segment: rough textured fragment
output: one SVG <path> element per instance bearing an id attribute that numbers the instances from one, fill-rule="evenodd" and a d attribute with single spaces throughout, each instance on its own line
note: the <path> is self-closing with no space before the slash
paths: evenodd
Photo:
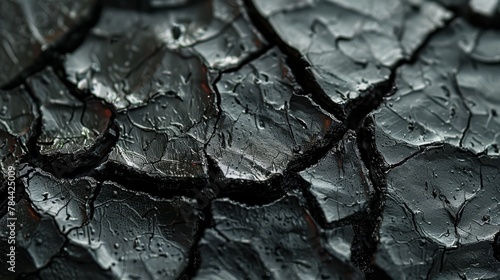
<path id="1" fill-rule="evenodd" d="M 430 277 L 433 279 L 441 280 L 458 279 L 498 279 L 500 276 L 500 263 L 491 257 L 493 254 L 493 250 L 491 244 L 483 242 L 476 243 L 461 247 L 456 250 L 447 252 L 444 258 L 444 262 L 439 264 Z"/>
<path id="2" fill-rule="evenodd" d="M 194 205 L 192 201 L 180 198 L 169 200 L 154 200 L 145 195 L 141 195 L 125 190 L 121 187 L 111 182 L 105 182 L 100 193 L 94 203 L 95 210 L 93 218 L 88 224 L 69 233 L 68 237 L 72 242 L 88 249 L 95 260 L 103 269 L 111 269 L 114 276 L 120 279 L 138 277 L 145 279 L 177 279 L 189 262 L 189 251 L 194 243 L 197 226 L 197 220 L 185 219 L 193 217 Z M 190 209 L 190 213 L 182 212 L 181 209 Z"/>
<path id="3" fill-rule="evenodd" d="M 206 161 L 203 151 L 203 141 L 199 141 L 195 138 L 189 135 L 171 136 L 165 131 L 158 131 L 143 129 L 130 122 L 127 116 L 119 116 L 117 121 L 120 126 L 120 131 L 123 132 L 105 164 L 111 166 L 122 168 L 158 179 L 165 178 L 207 178 L 207 173 Z"/>
<path id="4" fill-rule="evenodd" d="M 272 27 L 284 42 L 305 56 L 318 83 L 333 101 L 342 104 L 365 94 L 375 87 L 388 81 L 391 68 L 404 59 L 408 59 L 433 31 L 443 26 L 445 21 L 452 17 L 448 11 L 434 3 L 426 1 L 411 1 L 403 0 L 381 1 L 372 0 L 356 1 L 335 0 L 327 1 L 284 1 L 269 4 L 267 0 L 252 0 L 259 12 L 267 17 Z"/>
<path id="5" fill-rule="evenodd" d="M 90 178 L 67 180 L 58 180 L 47 174 L 38 170 L 31 170 L 25 182 L 30 199 L 38 212 L 47 214 L 53 217 L 61 232 L 64 232 L 72 245 L 84 249 L 93 260 L 101 269 L 110 270 L 113 277 L 119 279 L 139 277 L 143 279 L 176 279 L 187 265 L 189 260 L 188 252 L 193 244 L 195 232 L 197 228 L 197 217 L 195 213 L 193 201 L 182 198 L 167 200 L 157 200 L 145 195 L 131 192 L 112 182 L 98 183 Z M 53 269 L 57 269 L 57 262 L 54 266 L 43 273 L 54 273 Z M 96 193 L 96 184 L 100 184 L 98 193 Z M 73 270 L 68 269 L 68 274 Z"/>
<path id="6" fill-rule="evenodd" d="M 458 231 L 460 235 L 460 243 L 471 243 L 478 242 L 493 241 L 495 236 L 500 228 L 500 207 L 498 203 L 500 200 L 500 185 L 497 183 L 500 182 L 500 158 L 491 158 L 481 157 L 480 172 L 481 188 L 473 198 L 465 205 L 461 217 L 461 221 L 458 225 Z"/>
<path id="7" fill-rule="evenodd" d="M 456 230 L 456 225 L 460 223 L 463 209 L 482 187 L 480 161 L 475 157 L 448 146 L 446 147 L 427 150 L 410 159 L 405 163 L 388 172 L 387 177 L 389 193 L 401 201 L 413 215 L 416 224 L 424 233 L 427 238 L 448 247 L 456 247 L 459 240 L 459 234 Z"/>
<path id="8" fill-rule="evenodd" d="M 141 30 L 129 38 L 138 42 L 116 42 L 105 56 L 99 59 L 99 64 L 93 64 L 94 68 L 82 75 L 89 77 L 84 82 L 86 86 L 79 85 L 80 89 L 88 86 L 91 93 L 111 103 L 120 111 L 130 107 L 143 105 L 154 96 L 160 94 L 167 94 L 177 98 L 182 101 L 193 97 L 197 100 L 202 100 L 208 89 L 206 76 L 207 70 L 200 60 L 193 57 L 187 57 L 177 51 L 171 51 L 161 46 L 153 36 L 155 35 Z M 101 47 L 101 51 L 106 49 Z M 194 106 L 201 104 L 195 103 Z"/>
<path id="9" fill-rule="evenodd" d="M 27 153 L 27 142 L 33 133 L 35 119 L 39 116 L 38 111 L 33 100 L 22 86 L 9 91 L 0 91 L 0 147 L 1 165 L 2 173 L 7 173 L 7 167 L 15 163 L 19 158 Z"/>
<path id="10" fill-rule="evenodd" d="M 294 94 L 301 90 L 296 83 L 281 54 L 277 49 L 273 49 L 258 59 L 246 65 L 236 72 L 224 74 L 216 86 L 221 96 L 221 105 L 222 114 L 219 121 L 216 134 L 209 143 L 207 150 L 208 155 L 214 158 L 222 171 L 227 177 L 232 178 L 254 180 L 263 180 L 274 174 L 282 173 L 293 158 L 311 149 L 322 138 L 332 126 L 338 125 L 337 121 L 324 113 L 306 97 Z"/>
<path id="11" fill-rule="evenodd" d="M 88 165 L 99 160 L 108 150 L 113 143 L 115 131 L 110 128 L 112 113 L 111 108 L 100 100 L 92 99 L 82 101 L 73 96 L 50 68 L 28 78 L 28 85 L 40 104 L 41 124 L 41 131 L 36 141 L 38 153 L 47 159 L 53 167 L 62 173 L 63 169 L 68 171 L 73 170 L 84 165 Z"/>
<path id="12" fill-rule="evenodd" d="M 74 228 L 78 228 L 90 220 L 92 199 L 97 187 L 97 183 L 93 178 L 63 179 L 59 180 L 48 174 L 37 169 L 35 170 L 29 167 L 24 167 L 20 173 L 24 184 L 26 188 L 26 192 L 32 202 L 34 207 L 39 213 L 53 217 L 60 231 L 65 235 Z"/>
<path id="13" fill-rule="evenodd" d="M 398 89 L 374 115 L 377 128 L 378 147 L 389 164 L 396 164 L 417 150 L 419 146 L 442 142 L 469 149 L 476 153 L 485 152 L 492 155 L 499 155 L 500 127 L 500 120 L 498 113 L 500 102 L 498 91 L 500 85 L 494 73 L 500 71 L 500 54 L 497 47 L 500 42 L 500 32 L 483 30 L 472 27 L 462 20 L 456 20 L 451 26 L 434 36 L 421 52 L 414 64 L 402 66 L 397 72 L 396 81 Z"/>
<path id="14" fill-rule="evenodd" d="M 478 157 L 447 145 L 441 148 L 427 149 L 387 172 L 388 190 L 380 233 L 381 241 L 376 257 L 377 265 L 395 279 L 428 279 L 453 279 L 452 274 L 463 275 L 471 273 L 477 275 L 484 271 L 486 276 L 496 269 L 493 253 L 487 255 L 484 244 L 493 241 L 498 231 L 498 217 L 500 209 L 498 205 L 498 180 L 500 163 L 497 158 Z M 471 248 L 470 254 L 474 255 L 476 248 L 482 256 L 481 260 L 485 261 L 484 265 L 475 266 L 469 258 L 455 253 L 462 250 L 469 252 L 464 248 Z M 448 260 L 448 254 L 456 255 L 455 260 Z M 442 265 L 448 266 L 447 271 L 443 271 Z M 467 266 L 477 267 L 469 270 Z M 454 265 L 459 270 L 453 271 Z M 441 263 L 443 258 L 445 263 Z"/>
<path id="15" fill-rule="evenodd" d="M 208 229 L 199 244 L 201 253 L 201 267 L 195 279 L 359 279 L 364 279 L 363 275 L 349 263 L 343 260 L 335 253 L 330 254 L 324 247 L 324 241 L 321 230 L 317 226 L 308 212 L 302 207 L 297 196 L 287 196 L 269 205 L 257 207 L 249 207 L 226 200 L 215 200 L 212 208 L 214 223 L 213 228 Z"/>
<path id="16" fill-rule="evenodd" d="M 95 11 L 94 5 L 98 2 L 94 0 L 75 1 L 71 0 L 57 0 L 37 1 L 33 0 L 19 1 L 7 0 L 2 2 L 0 9 L 0 32 L 1 36 L 0 53 L 0 87 L 6 85 L 21 74 L 29 67 L 33 65 L 40 57 L 42 53 L 47 51 L 53 47 L 61 44 L 77 28 L 87 22 Z"/>
<path id="17" fill-rule="evenodd" d="M 373 192 L 368 174 L 368 170 L 364 167 L 358 150 L 355 136 L 350 134 L 325 156 L 318 164 L 300 172 L 301 177 L 311 184 L 310 191 L 313 196 L 320 207 L 327 222 L 329 223 L 341 220 L 353 214 L 358 213 L 363 209 L 371 192 Z"/>
<path id="18" fill-rule="evenodd" d="M 165 49 L 198 55 L 210 68 L 224 69 L 238 65 L 253 52 L 259 50 L 264 44 L 259 34 L 250 26 L 241 9 L 239 0 L 219 0 L 215 1 L 195 1 L 191 4 L 174 10 L 154 10 L 150 13 L 142 13 L 129 10 L 120 10 L 112 8 L 105 8 L 98 24 L 93 28 L 90 37 L 64 62 L 68 78 L 82 89 L 88 89 L 92 93 L 113 103 L 121 110 L 131 104 L 142 104 L 157 93 L 172 90 L 181 90 L 174 88 L 168 88 L 173 79 L 177 76 L 177 72 L 181 72 L 186 83 L 190 80 L 189 71 L 183 68 L 184 62 L 183 58 L 170 55 Z M 175 85 L 182 86 L 179 80 Z M 198 73 L 193 73 L 195 79 Z"/>
<path id="19" fill-rule="evenodd" d="M 0 224 L 4 227 L 0 233 L 0 251 L 2 255 L 0 262 L 3 268 L 0 272 L 0 278 L 5 279 L 14 279 L 23 273 L 29 273 L 48 265 L 53 257 L 59 252 L 65 240 L 64 236 L 59 232 L 52 219 L 46 215 L 38 215 L 27 200 L 22 199 L 17 202 L 12 217 L 8 214 L 4 215 L 0 220 Z M 4 257 L 8 254 L 12 254 L 10 249 L 11 245 L 16 247 L 15 256 L 15 272 L 7 271 L 8 263 L 10 257 Z M 15 221 L 15 236 L 11 239 L 10 228 L 6 226 L 10 224 Z M 14 244 L 11 240 L 12 240 L 16 240 Z"/>
<path id="20" fill-rule="evenodd" d="M 120 137 L 109 157 L 106 164 L 116 165 L 143 174 L 154 177 L 197 178 L 206 177 L 206 162 L 202 147 L 214 129 L 208 124 L 215 121 L 214 96 L 207 82 L 206 69 L 196 57 L 189 58 L 183 57 L 174 52 L 163 50 L 162 71 L 157 72 L 162 78 L 162 84 L 157 84 L 160 88 L 145 105 L 139 105 L 119 113 L 117 117 L 117 122 L 120 127 Z M 152 62 L 156 63 L 158 61 L 152 58 Z M 177 68 L 172 69 L 172 65 Z M 164 72 L 168 70 L 168 75 Z"/>
<path id="21" fill-rule="evenodd" d="M 416 222 L 412 210 L 401 201 L 391 196 L 387 197 L 384 210 L 382 214 L 383 218 L 380 229 L 380 242 L 375 257 L 375 262 L 377 266 L 393 279 L 428 279 L 434 261 L 440 259 L 440 253 L 443 249 L 436 242 L 426 237 L 423 231 L 416 226 Z"/>

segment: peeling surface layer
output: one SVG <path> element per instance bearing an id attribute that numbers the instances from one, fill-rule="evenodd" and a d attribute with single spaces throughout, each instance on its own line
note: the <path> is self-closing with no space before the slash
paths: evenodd
<path id="1" fill-rule="evenodd" d="M 112 126 L 112 119 L 113 113 L 111 107 L 103 102 L 94 98 L 90 98 L 82 101 L 73 96 L 65 85 L 59 79 L 49 67 L 48 69 L 34 75 L 27 80 L 30 90 L 38 101 L 41 118 L 41 130 L 36 141 L 36 150 L 53 168 L 58 170 L 58 175 L 72 171 L 84 165 L 90 165 L 97 162 L 109 151 L 117 132 Z"/>

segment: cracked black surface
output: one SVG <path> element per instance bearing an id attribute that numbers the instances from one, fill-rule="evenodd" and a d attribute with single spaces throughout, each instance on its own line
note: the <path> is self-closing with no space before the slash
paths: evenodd
<path id="1" fill-rule="evenodd" d="M 0 179 L 0 249 L 0 279 L 500 279 L 500 83 L 500 2 L 496 0 L 362 0 L 209 0 L 91 1 L 53 0 L 49 1 L 3 1 L 0 5 L 0 143 L 2 175 Z M 8 166 L 16 167 L 16 272 L 7 271 L 8 237 Z"/>

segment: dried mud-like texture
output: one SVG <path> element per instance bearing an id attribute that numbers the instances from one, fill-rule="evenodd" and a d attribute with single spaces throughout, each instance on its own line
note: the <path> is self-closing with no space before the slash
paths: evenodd
<path id="1" fill-rule="evenodd" d="M 71 34 L 90 21 L 92 16 L 96 13 L 95 8 L 97 1 L 93 0 L 76 1 L 70 0 L 59 0 L 37 1 L 32 0 L 24 1 L 19 1 L 7 0 L 2 2 L 0 10 L 0 32 L 1 36 L 0 53 L 1 68 L 0 73 L 0 86 L 2 87 L 12 82 L 13 79 L 20 78 L 28 69 L 33 67 L 41 58 L 45 53 L 55 47 L 59 47 L 68 41 Z"/>
<path id="2" fill-rule="evenodd" d="M 273 49 L 235 72 L 223 74 L 216 86 L 221 98 L 220 105 L 222 113 L 216 128 L 216 133 L 208 145 L 207 154 L 215 160 L 225 176 L 229 178 L 253 180 L 264 180 L 275 174 L 282 174 L 294 157 L 298 157 L 318 145 L 332 127 L 339 126 L 339 122 L 320 110 L 318 106 L 313 103 L 306 97 L 295 94 L 301 91 L 285 62 L 282 54 L 277 49 Z"/>
<path id="3" fill-rule="evenodd" d="M 162 76 L 162 91 L 156 93 L 147 103 L 138 105 L 123 111 L 118 112 L 116 119 L 120 132 L 118 141 L 104 164 L 142 174 L 149 177 L 194 178 L 207 178 L 207 162 L 202 148 L 214 129 L 208 125 L 216 119 L 214 103 L 214 94 L 211 90 L 207 80 L 206 68 L 197 57 L 182 57 L 176 52 L 164 49 L 159 57 L 152 57 L 151 62 L 160 63 L 157 73 Z"/>
<path id="4" fill-rule="evenodd" d="M 70 172 L 83 166 L 87 166 L 97 163 L 109 150 L 114 143 L 117 131 L 112 126 L 112 108 L 100 100 L 93 98 L 81 101 L 71 94 L 69 89 L 60 81 L 53 71 L 49 68 L 27 79 L 28 86 L 38 102 L 41 118 L 41 126 L 39 134 L 36 140 L 36 151 L 53 170 L 57 170 L 58 175 Z"/>
<path id="5" fill-rule="evenodd" d="M 329 98 L 338 104 L 343 104 L 371 92 L 376 87 L 387 82 L 390 78 L 390 69 L 403 60 L 410 58 L 432 32 L 441 27 L 452 16 L 447 10 L 432 2 L 399 0 L 383 1 L 346 1 L 342 0 L 328 1 L 276 1 L 254 0 L 256 8 L 269 22 L 283 42 L 304 56 L 316 81 Z"/>
<path id="6" fill-rule="evenodd" d="M 249 23 L 238 0 L 220 0 L 216 1 L 196 1 L 191 5 L 170 10 L 166 9 L 154 9 L 150 12 L 141 12 L 128 9 L 104 8 L 99 22 L 92 28 L 91 33 L 79 48 L 69 55 L 64 63 L 68 79 L 82 89 L 88 90 L 94 95 L 113 103 L 120 110 L 132 105 L 141 105 L 158 93 L 178 90 L 171 83 L 170 79 L 177 76 L 176 69 L 170 69 L 170 65 L 183 66 L 182 55 L 196 55 L 205 63 L 207 68 L 221 70 L 236 66 L 244 60 L 252 53 L 260 49 L 265 43 L 257 31 Z M 177 62 L 167 54 L 167 50 L 180 54 Z M 181 72 L 186 83 L 190 80 L 189 73 Z"/>
<path id="7" fill-rule="evenodd" d="M 1 160 L 2 174 L 6 174 L 8 166 L 12 165 L 28 152 L 27 143 L 31 136 L 34 135 L 34 123 L 39 115 L 38 110 L 34 101 L 24 87 L 19 87 L 15 89 L 6 91 L 0 91 L 0 138 Z"/>
<path id="8" fill-rule="evenodd" d="M 500 162 L 498 158 L 480 157 L 445 144 L 444 146 L 428 148 L 387 172 L 388 189 L 386 195 L 386 202 L 380 234 L 381 239 L 376 257 L 377 264 L 395 279 L 435 278 L 444 279 L 453 279 L 454 272 L 458 275 L 487 274 L 498 273 L 498 266 L 491 253 L 491 261 L 485 258 L 486 264 L 476 267 L 475 261 L 468 254 L 481 254 L 485 257 L 485 250 L 493 250 L 491 244 L 498 231 L 498 187 Z M 448 271 L 453 266 L 457 271 Z M 457 255 L 456 250 L 465 252 Z M 471 248 L 470 253 L 464 248 Z M 450 260 L 447 255 L 454 255 Z"/>
<path id="9" fill-rule="evenodd" d="M 188 264 L 189 249 L 193 246 L 195 240 L 194 235 L 198 226 L 194 208 L 195 204 L 192 200 L 177 198 L 166 200 L 158 200 L 147 196 L 134 193 L 111 181 L 99 182 L 87 177 L 69 180 L 58 180 L 50 175 L 38 170 L 26 169 L 23 181 L 26 186 L 26 192 L 37 214 L 52 217 L 59 231 L 64 237 L 64 244 L 74 246 L 74 250 L 79 250 L 82 260 L 84 256 L 90 256 L 101 269 L 109 271 L 114 278 L 120 279 L 134 277 L 145 279 L 176 279 Z M 26 249 L 36 264 L 41 261 L 36 258 L 49 258 L 58 252 L 31 252 L 28 246 Z M 51 263 L 52 268 L 45 272 L 49 275 L 57 269 L 57 263 Z M 24 248 L 23 244 L 19 244 L 20 247 Z"/>
<path id="10" fill-rule="evenodd" d="M 200 270 L 194 279 L 301 279 L 309 278 L 314 279 L 364 279 L 363 274 L 340 258 L 334 253 L 330 253 L 322 249 L 324 240 L 321 231 L 312 219 L 309 213 L 302 208 L 299 198 L 292 196 L 287 196 L 271 204 L 260 207 L 248 207 L 226 200 L 217 200 L 213 202 L 212 213 L 215 227 L 207 229 L 200 242 L 201 260 Z"/>
<path id="11" fill-rule="evenodd" d="M 397 164 L 416 151 L 421 146 L 439 143 L 446 143 L 469 150 L 475 153 L 484 153 L 497 156 L 499 152 L 499 137 L 500 120 L 498 113 L 500 102 L 498 95 L 498 80 L 496 76 L 500 66 L 500 54 L 495 46 L 500 42 L 500 33 L 495 30 L 483 30 L 476 28 L 461 20 L 456 20 L 447 28 L 432 38 L 424 48 L 414 64 L 404 65 L 397 70 L 396 79 L 398 90 L 374 113 L 377 129 L 377 144 L 389 164 Z"/>
<path id="12" fill-rule="evenodd" d="M 349 135 L 340 142 L 320 160 L 318 164 L 300 172 L 301 177 L 310 184 L 310 191 L 321 209 L 325 218 L 328 223 L 335 222 L 346 218 L 356 213 L 360 213 L 366 205 L 373 190 L 366 167 L 363 165 L 354 135 Z"/>
<path id="13" fill-rule="evenodd" d="M 4 226 L 0 231 L 0 263 L 7 268 L 11 239 L 16 241 L 16 271 L 0 270 L 0 279 L 457 279 L 496 279 L 500 277 L 500 171 L 499 132 L 500 0 L 362 0 L 211 0 L 88 1 L 52 0 L 41 3 L 5 1 L 0 4 L 0 59 L 0 149 L 2 175 L 0 179 L 0 223 L 7 226 L 16 217 L 14 232 Z M 13 166 L 17 174 L 8 177 Z"/>

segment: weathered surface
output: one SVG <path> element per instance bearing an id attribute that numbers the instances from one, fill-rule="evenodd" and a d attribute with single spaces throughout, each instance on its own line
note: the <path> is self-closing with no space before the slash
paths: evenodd
<path id="1" fill-rule="evenodd" d="M 343 104 L 369 93 L 376 87 L 388 82 L 390 75 L 390 69 L 402 60 L 410 58 L 425 40 L 430 33 L 444 25 L 451 15 L 448 11 L 431 2 L 399 0 L 385 1 L 346 1 L 342 0 L 324 1 L 278 1 L 252 0 L 258 11 L 267 19 L 282 41 L 302 54 L 309 64 L 314 77 L 328 97 L 336 103 Z"/>
<path id="2" fill-rule="evenodd" d="M 0 88 L 12 82 L 14 78 L 19 78 L 28 68 L 33 67 L 36 62 L 40 60 L 42 55 L 53 48 L 62 45 L 69 39 L 70 35 L 83 25 L 87 23 L 96 12 L 96 7 L 97 1 L 93 0 L 76 1 L 70 0 L 59 0 L 37 1 L 32 0 L 24 1 L 19 1 L 7 0 L 2 2 L 0 9 L 0 32 L 1 36 L 0 53 Z"/>
<path id="3" fill-rule="evenodd" d="M 120 279 L 134 277 L 140 277 L 146 279 L 177 279 L 189 262 L 189 249 L 193 246 L 195 233 L 197 229 L 197 220 L 193 201 L 181 197 L 169 200 L 157 200 L 148 196 L 131 192 L 112 182 L 98 182 L 91 178 L 67 179 L 58 180 L 51 176 L 38 170 L 26 169 L 23 181 L 26 186 L 27 195 L 38 213 L 52 217 L 60 233 L 65 235 L 69 244 L 85 251 L 101 269 L 110 271 L 114 278 Z M 57 269 L 57 263 L 53 263 L 51 268 L 44 273 L 54 273 L 49 270 Z"/>
<path id="4" fill-rule="evenodd" d="M 47 162 L 58 176 L 82 167 L 96 164 L 109 150 L 114 143 L 117 132 L 112 125 L 112 108 L 100 100 L 92 98 L 85 100 L 80 100 L 71 94 L 69 89 L 63 84 L 50 68 L 27 79 L 30 90 L 38 101 L 41 118 L 41 125 L 40 132 L 36 140 L 36 150 Z"/>
<path id="5" fill-rule="evenodd" d="M 343 140 L 322 159 L 318 164 L 300 172 L 301 177 L 311 184 L 310 191 L 321 209 L 327 223 L 339 221 L 360 212 L 366 205 L 368 199 L 373 191 L 369 177 L 368 171 L 362 163 L 361 157 L 358 149 L 355 136 L 351 134 Z"/>
<path id="6" fill-rule="evenodd" d="M 233 73 L 223 74 L 221 79 L 216 85 L 221 97 L 220 105 L 222 113 L 216 129 L 216 133 L 209 143 L 207 151 L 208 155 L 213 157 L 226 177 L 238 179 L 257 180 L 264 180 L 273 174 L 282 174 L 293 158 L 314 148 L 332 127 L 338 126 L 339 122 L 322 111 L 306 97 L 297 95 L 301 91 L 284 60 L 283 56 L 276 48 L 272 50 Z"/>
<path id="7" fill-rule="evenodd" d="M 5 1 L 0 4 L 0 87 L 0 156 L 2 173 L 0 177 L 0 223 L 11 226 L 14 216 L 15 231 L 5 226 L 0 231 L 0 264 L 9 268 L 11 240 L 15 240 L 16 272 L 0 270 L 0 279 L 458 279 L 498 279 L 500 270 L 500 196 L 499 120 L 500 12 L 498 0 L 361 0 L 208 0 L 90 1 L 52 0 L 41 3 Z"/>
<path id="8" fill-rule="evenodd" d="M 0 139 L 1 163 L 2 173 L 6 174 L 8 166 L 12 165 L 17 162 L 20 158 L 28 152 L 27 143 L 30 137 L 34 135 L 34 123 L 39 115 L 36 105 L 24 87 L 20 87 L 9 91 L 0 91 Z"/>
<path id="9" fill-rule="evenodd" d="M 105 8 L 97 25 L 91 30 L 91 34 L 82 45 L 74 53 L 70 54 L 65 62 L 65 67 L 69 80 L 78 85 L 80 89 L 88 90 L 93 94 L 115 104 L 119 110 L 132 105 L 141 105 L 160 92 L 174 91 L 183 98 L 180 87 L 184 87 L 180 79 L 176 82 L 171 81 L 181 75 L 186 84 L 191 85 L 190 67 L 199 72 L 199 66 L 185 65 L 183 55 L 196 55 L 210 68 L 221 70 L 238 65 L 252 53 L 260 49 L 264 43 L 258 32 L 249 25 L 238 0 L 219 0 L 217 1 L 197 1 L 191 5 L 173 10 L 155 9 L 149 13 L 111 8 Z M 191 73 L 195 78 L 206 72 Z M 167 50 L 180 54 L 171 56 Z M 175 65 L 178 69 L 173 68 L 169 65 Z"/>
<path id="10" fill-rule="evenodd" d="M 289 196 L 281 199 L 272 204 L 259 207 L 248 207 L 226 200 L 218 200 L 213 203 L 213 211 L 214 227 L 207 230 L 200 243 L 201 257 L 202 261 L 200 270 L 194 279 L 240 279 L 244 278 L 255 279 L 329 279 L 364 279 L 361 273 L 334 253 L 330 253 L 322 248 L 324 241 L 321 231 L 312 219 L 309 213 L 302 208 L 298 197 Z"/>

